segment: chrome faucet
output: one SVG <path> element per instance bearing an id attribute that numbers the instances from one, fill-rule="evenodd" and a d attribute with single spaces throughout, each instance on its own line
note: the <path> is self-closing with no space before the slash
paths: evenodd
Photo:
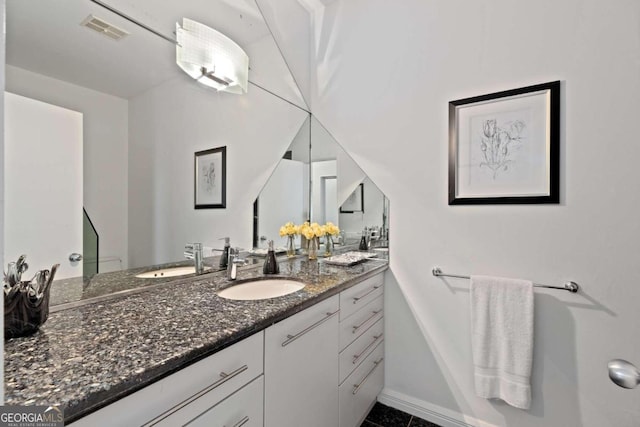
<path id="1" fill-rule="evenodd" d="M 187 243 L 185 246 L 184 256 L 188 259 L 193 259 L 195 267 L 195 273 L 198 275 L 202 274 L 204 270 L 202 243 Z"/>
<path id="2" fill-rule="evenodd" d="M 237 276 L 237 265 L 246 265 L 246 260 L 239 258 L 240 250 L 239 248 L 229 248 L 229 255 L 227 269 L 227 280 L 236 280 Z"/>

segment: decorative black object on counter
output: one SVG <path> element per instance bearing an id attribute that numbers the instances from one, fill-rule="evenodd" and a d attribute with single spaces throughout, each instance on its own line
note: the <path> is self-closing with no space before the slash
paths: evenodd
<path id="1" fill-rule="evenodd" d="M 274 241 L 269 239 L 268 244 L 268 251 L 263 267 L 263 274 L 279 274 L 280 270 L 275 254 L 274 247 Z"/>
<path id="2" fill-rule="evenodd" d="M 367 234 L 368 230 L 366 226 L 362 232 L 362 236 L 359 245 L 359 250 L 363 251 L 367 251 L 368 249 L 368 241 Z"/>
<path id="3" fill-rule="evenodd" d="M 40 326 L 46 322 L 49 312 L 49 296 L 51 285 L 59 264 L 52 265 L 51 271 L 41 270 L 29 281 L 21 281 L 21 275 L 28 269 L 28 265 L 25 261 L 27 255 L 21 255 L 16 262 L 9 262 L 7 271 L 4 275 L 4 329 L 5 339 L 26 336 L 36 332 Z"/>
<path id="4" fill-rule="evenodd" d="M 224 237 L 225 242 L 221 257 L 220 258 L 219 266 L 222 270 L 223 269 L 227 268 L 228 264 L 229 253 L 230 245 L 230 238 L 228 237 Z"/>

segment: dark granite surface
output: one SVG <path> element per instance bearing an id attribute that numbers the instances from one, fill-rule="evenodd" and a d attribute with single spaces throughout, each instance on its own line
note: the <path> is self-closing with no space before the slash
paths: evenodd
<path id="1" fill-rule="evenodd" d="M 377 402 L 366 417 L 365 421 L 361 425 L 360 427 L 439 427 L 438 425 L 417 417 L 411 415 L 399 410 L 382 404 Z"/>
<path id="2" fill-rule="evenodd" d="M 134 277 L 141 273 L 167 268 L 189 266 L 194 265 L 193 261 L 185 260 L 177 262 L 99 274 L 92 277 L 83 277 L 55 280 L 52 285 L 50 299 L 50 304 L 52 308 L 57 306 L 95 298 L 119 292 L 176 281 L 177 277 L 141 278 Z M 205 267 L 212 272 L 219 271 L 219 257 L 204 258 Z M 195 273 L 181 278 L 195 277 Z M 53 310 L 54 311 L 67 307 L 60 307 Z"/>
<path id="3" fill-rule="evenodd" d="M 280 258 L 280 277 L 295 278 L 308 284 L 303 290 L 282 297 L 257 301 L 236 301 L 219 298 L 215 292 L 244 280 L 263 277 L 261 264 L 239 268 L 237 282 L 228 282 L 224 271 L 191 278 L 176 278 L 169 282 L 144 286 L 142 291 L 119 295 L 107 301 L 91 303 L 51 313 L 48 320 L 34 336 L 5 340 L 5 400 L 7 405 L 63 405 L 67 423 L 118 399 L 207 356 L 386 269 L 387 261 L 375 259 L 347 268 L 327 265 L 321 261 L 308 261 L 303 255 L 293 259 Z M 131 288 L 123 272 L 122 283 L 113 289 Z"/>

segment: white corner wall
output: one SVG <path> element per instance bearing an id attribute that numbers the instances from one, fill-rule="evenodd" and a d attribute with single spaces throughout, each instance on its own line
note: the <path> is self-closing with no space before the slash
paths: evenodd
<path id="1" fill-rule="evenodd" d="M 248 249 L 252 243 L 252 221 L 253 203 L 307 116 L 306 112 L 254 86 L 250 86 L 247 94 L 241 96 L 216 92 L 202 87 L 185 75 L 162 84 L 130 100 L 129 105 L 129 266 L 141 266 L 183 259 L 184 244 L 188 242 L 203 242 L 206 246 L 221 247 L 220 237 L 230 236 L 232 245 Z M 227 209 L 194 209 L 194 152 L 221 146 L 227 146 Z"/>
<path id="2" fill-rule="evenodd" d="M 83 155 L 84 183 L 84 206 L 99 234 L 100 258 L 111 257 L 122 259 L 122 269 L 127 269 L 128 234 L 127 201 L 128 171 L 127 165 L 128 139 L 128 104 L 127 100 L 12 66 L 6 64 L 6 87 L 7 91 L 83 113 L 84 149 Z"/>
<path id="3" fill-rule="evenodd" d="M 4 259 L 4 100 L 5 78 L 5 70 L 3 67 L 0 71 L 0 103 L 3 109 L 0 115 L 0 165 L 2 165 L 2 173 L 0 173 L 0 259 Z M 5 35 L 6 31 L 5 24 L 5 0 L 0 0 L 0 60 L 4 65 L 5 61 Z M 0 326 L 4 331 L 4 308 L 0 308 Z M 0 390 L 0 404 L 4 404 L 4 386 Z M 0 354 L 4 355 L 4 342 L 0 342 Z M 0 378 L 4 378 L 4 363 L 0 368 Z"/>
<path id="4" fill-rule="evenodd" d="M 606 365 L 611 358 L 625 358 L 640 366 L 640 272 L 639 169 L 640 148 L 634 128 L 640 114 L 640 3 L 635 0 L 598 1 L 594 0 L 490 0 L 472 1 L 403 0 L 392 5 L 383 0 L 334 1 L 316 21 L 316 79 L 311 83 L 313 112 L 391 200 L 391 267 L 386 294 L 386 371 L 384 401 L 444 425 L 487 425 L 524 427 L 571 426 L 640 426 L 639 391 L 619 388 L 608 379 Z M 448 101 L 555 80 L 562 80 L 561 143 L 561 203 L 557 205 L 485 206 L 447 206 Z M 434 278 L 429 271 L 436 264 L 445 271 L 528 278 L 538 282 L 556 284 L 572 279 L 582 286 L 580 294 L 537 289 L 532 409 L 525 411 L 474 396 L 469 330 L 469 282 Z"/>

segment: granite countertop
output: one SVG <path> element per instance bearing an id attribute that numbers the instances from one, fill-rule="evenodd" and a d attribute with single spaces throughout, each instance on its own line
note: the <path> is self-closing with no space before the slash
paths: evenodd
<path id="1" fill-rule="evenodd" d="M 386 269 L 389 263 L 383 259 L 374 259 L 349 267 L 330 266 L 322 261 L 309 261 L 303 255 L 292 259 L 280 258 L 280 274 L 274 277 L 296 278 L 307 285 L 303 290 L 278 298 L 253 301 L 226 300 L 217 296 L 215 292 L 246 279 L 263 278 L 261 263 L 238 269 L 238 282 L 229 282 L 224 271 L 148 285 L 135 292 L 118 294 L 110 299 L 96 302 L 90 299 L 84 304 L 52 312 L 47 321 L 34 336 L 5 340 L 5 405 L 62 405 L 66 424 L 73 421 L 230 345 Z M 121 287 L 128 289 L 134 287 L 127 282 L 125 273 L 121 273 Z"/>
<path id="2" fill-rule="evenodd" d="M 51 312 L 67 308 L 80 301 L 92 300 L 118 292 L 123 292 L 175 281 L 177 277 L 136 278 L 138 274 L 161 269 L 177 267 L 191 266 L 195 263 L 189 259 L 175 262 L 98 274 L 91 277 L 78 277 L 56 280 L 52 284 L 50 299 Z M 219 265 L 220 258 L 216 256 L 203 259 L 206 268 L 213 272 L 220 270 Z M 195 273 L 181 278 L 195 277 Z"/>

